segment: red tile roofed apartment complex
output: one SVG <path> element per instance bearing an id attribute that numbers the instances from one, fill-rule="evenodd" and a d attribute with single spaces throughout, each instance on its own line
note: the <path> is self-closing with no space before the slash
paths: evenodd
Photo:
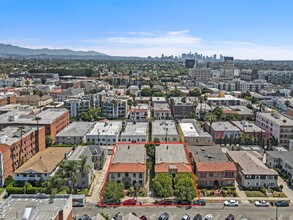
<path id="1" fill-rule="evenodd" d="M 198 176 L 199 180 L 199 186 L 203 186 L 218 187 L 223 186 L 234 185 L 237 171 L 237 169 L 234 163 L 232 162 L 196 162 L 196 175 Z"/>
<path id="2" fill-rule="evenodd" d="M 156 146 L 156 155 L 155 172 L 156 174 L 161 173 L 168 173 L 173 174 L 185 172 L 192 172 L 192 171 L 188 158 L 184 144 L 178 143 L 175 144 L 171 143 L 162 143 L 158 146 Z"/>
<path id="3" fill-rule="evenodd" d="M 143 144 L 122 143 L 118 143 L 114 148 L 114 154 L 108 173 L 108 181 L 115 181 L 119 183 L 123 183 L 125 187 L 129 187 L 137 183 L 144 186 L 146 181 L 146 150 Z"/>

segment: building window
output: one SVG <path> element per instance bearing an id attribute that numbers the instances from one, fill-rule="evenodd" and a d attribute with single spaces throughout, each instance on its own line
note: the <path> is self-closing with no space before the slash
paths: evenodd
<path id="1" fill-rule="evenodd" d="M 121 174 L 119 173 L 118 173 L 117 176 L 119 179 Z"/>
<path id="2" fill-rule="evenodd" d="M 136 177 L 136 173 L 133 173 L 133 177 Z"/>
<path id="3" fill-rule="evenodd" d="M 139 178 L 142 178 L 142 173 L 140 173 L 139 176 Z"/>
<path id="4" fill-rule="evenodd" d="M 209 177 L 213 177 L 213 173 L 209 173 Z"/>
<path id="5" fill-rule="evenodd" d="M 125 173 L 125 177 L 128 177 L 130 175 L 127 173 Z"/>

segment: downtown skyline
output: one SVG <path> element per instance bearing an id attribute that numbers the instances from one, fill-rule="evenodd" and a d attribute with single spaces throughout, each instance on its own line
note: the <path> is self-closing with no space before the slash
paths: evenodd
<path id="1" fill-rule="evenodd" d="M 290 28 L 293 24 L 293 16 L 290 10 L 293 5 L 292 1 L 286 0 L 281 1 L 273 0 L 265 1 L 241 0 L 237 1 L 227 0 L 196 1 L 188 0 L 183 2 L 173 0 L 167 1 L 143 0 L 139 1 L 121 0 L 96 1 L 90 0 L 85 2 L 80 0 L 65 1 L 50 0 L 41 1 L 31 0 L 26 1 L 18 0 L 2 0 L 0 11 L 1 27 L 0 43 L 11 44 L 31 48 L 65 48 L 84 51 L 93 50 L 115 56 L 143 56 L 180 55 L 181 53 L 196 52 L 206 55 L 221 54 L 234 57 L 238 59 L 260 59 L 293 60 L 293 32 Z"/>

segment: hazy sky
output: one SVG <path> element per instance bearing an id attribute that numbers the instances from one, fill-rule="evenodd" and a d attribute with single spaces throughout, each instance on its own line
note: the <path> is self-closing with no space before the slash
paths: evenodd
<path id="1" fill-rule="evenodd" d="M 228 55 L 243 59 L 293 59 L 293 0 L 0 0 L 0 42 L 34 48 L 65 48 L 81 50 L 94 50 L 111 55 L 144 56 L 178 55 L 184 52 L 198 52 L 206 55 L 219 54 Z"/>

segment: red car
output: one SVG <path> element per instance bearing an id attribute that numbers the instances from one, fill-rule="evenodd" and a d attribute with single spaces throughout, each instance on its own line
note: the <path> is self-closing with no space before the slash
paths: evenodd
<path id="1" fill-rule="evenodd" d="M 145 215 L 141 215 L 143 216 L 140 216 L 140 220 L 147 220 L 147 217 Z"/>
<path id="2" fill-rule="evenodd" d="M 136 205 L 137 201 L 134 199 L 130 199 L 123 201 L 123 203 L 121 204 L 126 205 Z"/>

